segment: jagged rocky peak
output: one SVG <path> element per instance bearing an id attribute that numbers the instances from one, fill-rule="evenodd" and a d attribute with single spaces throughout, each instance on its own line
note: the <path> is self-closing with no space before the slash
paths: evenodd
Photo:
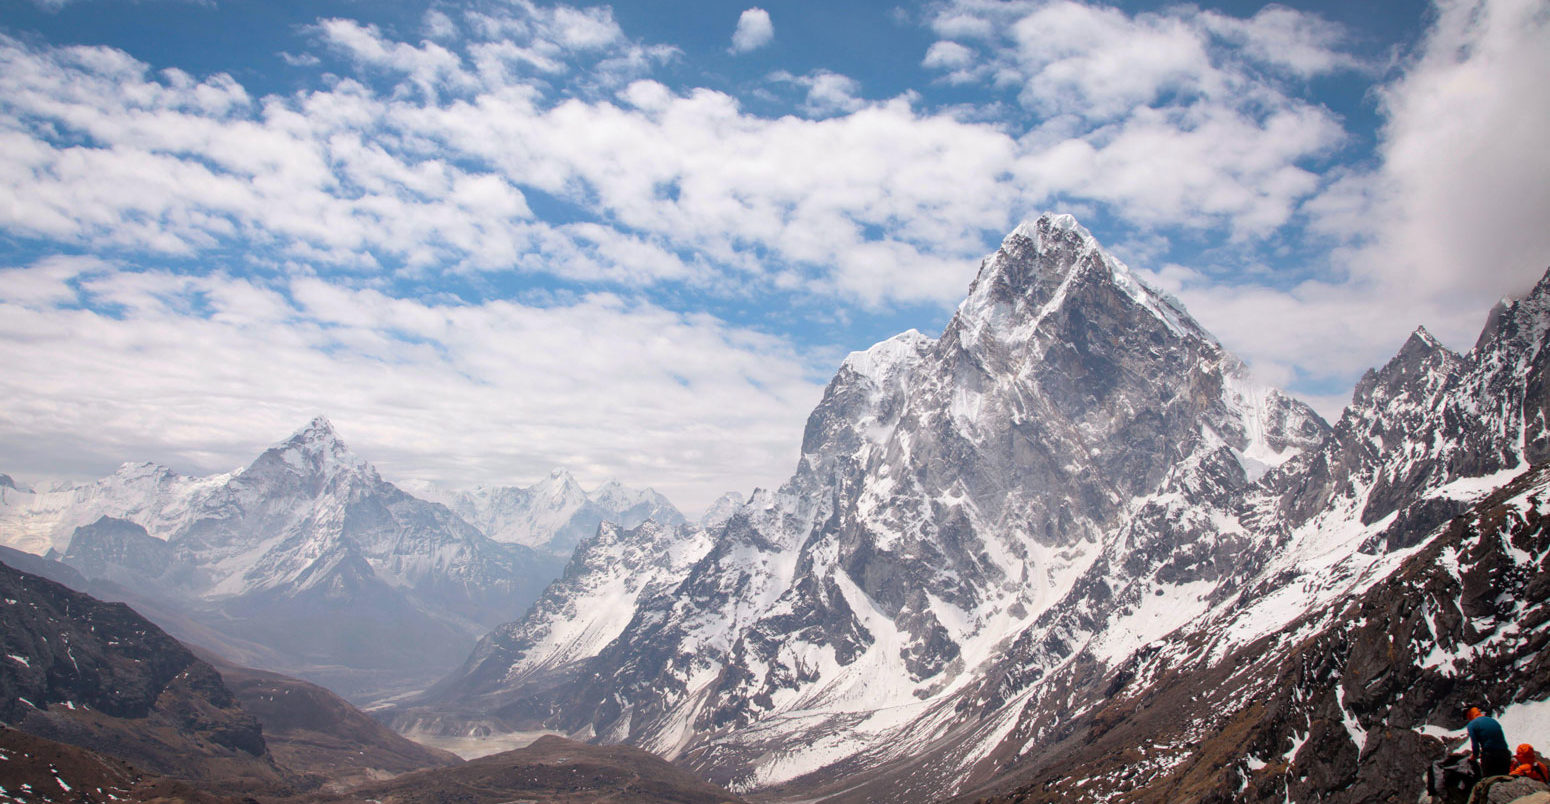
<path id="1" fill-rule="evenodd" d="M 747 496 L 736 492 L 728 491 L 712 502 L 700 519 L 699 524 L 705 528 L 718 528 L 725 524 L 747 501 Z"/>
<path id="2" fill-rule="evenodd" d="M 1418 327 L 1410 336 L 1397 354 L 1380 369 L 1369 369 L 1356 385 L 1353 395 L 1353 405 L 1363 407 L 1378 404 L 1417 388 L 1417 382 L 1433 388 L 1462 372 L 1467 366 L 1466 360 L 1443 345 L 1423 327 Z"/>
<path id="3" fill-rule="evenodd" d="M 15 481 L 7 474 L 0 473 L 0 488 L 9 488 L 15 490 L 20 490 Z"/>
<path id="4" fill-rule="evenodd" d="M 115 481 L 126 484 L 145 483 L 153 485 L 163 485 L 178 480 L 179 476 L 175 471 L 168 467 L 154 462 L 146 461 L 142 462 L 127 462 L 119 466 L 111 476 Z"/>
<path id="5" fill-rule="evenodd" d="M 916 364 L 935 340 L 914 329 L 910 329 L 900 334 L 876 344 L 868 349 L 850 353 L 842 364 L 841 368 L 879 384 L 884 383 Z"/>
<path id="6" fill-rule="evenodd" d="M 638 512 L 642 515 L 651 518 L 658 518 L 664 514 L 669 521 L 663 524 L 676 524 L 683 520 L 669 499 L 652 488 L 636 489 L 624 485 L 616 480 L 608 480 L 587 496 L 592 501 L 610 512 Z"/>
<path id="7" fill-rule="evenodd" d="M 154 577 L 166 569 L 172 559 L 171 549 L 165 541 L 150 535 L 143 526 L 125 519 L 103 516 L 94 522 L 76 529 L 65 552 L 64 561 L 91 577 L 111 577 L 119 570 L 142 574 L 146 577 Z"/>
<path id="8" fill-rule="evenodd" d="M 1488 314 L 1487 321 L 1474 347 L 1473 354 L 1482 354 L 1489 351 L 1503 351 L 1532 352 L 1550 325 L 1550 268 L 1529 292 L 1521 298 L 1503 298 Z"/>
<path id="9" fill-rule="evenodd" d="M 956 333 L 966 347 L 987 337 L 1000 341 L 1027 340 L 1052 313 L 1076 299 L 1083 306 L 1102 294 L 1128 299 L 1174 331 L 1214 344 L 1214 340 L 1192 320 L 1176 301 L 1144 284 L 1122 262 L 1104 250 L 1093 235 L 1068 214 L 1045 214 L 1033 221 L 1024 222 L 1005 238 L 997 252 L 987 258 L 942 340 Z"/>

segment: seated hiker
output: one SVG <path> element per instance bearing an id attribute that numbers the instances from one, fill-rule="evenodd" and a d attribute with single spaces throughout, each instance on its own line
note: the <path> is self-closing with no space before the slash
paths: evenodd
<path id="1" fill-rule="evenodd" d="M 1518 745 L 1516 754 L 1513 760 L 1510 775 L 1530 778 L 1550 785 L 1550 770 L 1544 762 L 1539 761 L 1533 748 L 1529 743 Z"/>
<path id="2" fill-rule="evenodd" d="M 1469 722 L 1466 728 L 1470 740 L 1472 758 L 1479 764 L 1481 779 L 1508 774 L 1512 767 L 1512 754 L 1499 723 L 1476 707 L 1471 707 L 1468 711 Z"/>

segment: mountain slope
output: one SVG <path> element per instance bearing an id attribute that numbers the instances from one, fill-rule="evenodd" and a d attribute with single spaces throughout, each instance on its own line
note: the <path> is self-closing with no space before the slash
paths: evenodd
<path id="1" fill-rule="evenodd" d="M 356 796 L 388 804 L 426 804 L 451 801 L 490 804 L 515 801 L 580 802 L 626 801 L 641 804 L 735 804 L 739 799 L 646 752 L 623 746 L 597 747 L 548 736 L 525 748 L 476 759 L 455 768 L 407 774 L 387 782 L 366 786 L 354 791 Z"/>
<path id="2" fill-rule="evenodd" d="M 1003 801 L 1328 801 L 1413 800 L 1423 788 L 1425 767 L 1463 736 L 1464 710 L 1473 704 L 1497 708 L 1514 744 L 1534 737 L 1511 727 L 1541 718 L 1550 688 L 1550 558 L 1550 469 L 1540 467 L 1507 485 L 1446 526 L 1390 576 L 1336 609 L 1310 612 L 1217 663 L 1161 669 L 1163 676 L 1148 683 L 1122 683 L 1102 705 L 1072 725 L 1070 737 L 1039 752 L 1019 774 L 1025 779 Z"/>
<path id="3" fill-rule="evenodd" d="M 281 675 L 239 667 L 216 659 L 211 662 L 242 707 L 261 723 L 267 745 L 277 763 L 297 776 L 299 787 L 339 791 L 408 772 L 462 764 L 458 757 L 405 739 L 322 687 Z"/>
<path id="4" fill-rule="evenodd" d="M 241 799 L 208 793 L 181 781 L 148 773 L 126 762 L 85 749 L 32 735 L 0 723 L 0 761 L 4 762 L 4 773 L 0 783 L 0 802 L 7 804 L 36 804 L 41 801 L 62 804 L 90 804 L 131 801 L 159 802 L 176 801 L 182 804 L 234 804 Z"/>
<path id="5" fill-rule="evenodd" d="M 6 625 L 0 643 L 0 720 L 24 732 L 122 758 L 151 772 L 236 789 L 277 789 L 287 784 L 286 774 L 270 758 L 258 721 L 242 709 L 213 668 L 123 604 L 105 604 L 53 582 L 0 565 L 0 599 Z"/>
<path id="6" fill-rule="evenodd" d="M 594 538 L 581 544 L 561 578 L 553 582 L 522 620 L 502 625 L 483 638 L 460 670 L 415 700 L 411 709 L 401 709 L 393 722 L 404 731 L 442 727 L 458 735 L 478 729 L 508 731 L 550 713 L 551 707 L 524 703 L 509 711 L 513 690 L 526 690 L 531 682 L 554 688 L 586 667 L 585 663 L 626 628 L 640 601 L 670 595 L 684 575 L 711 547 L 711 537 L 703 530 L 686 524 L 672 529 L 649 520 L 629 530 L 604 522 Z"/>

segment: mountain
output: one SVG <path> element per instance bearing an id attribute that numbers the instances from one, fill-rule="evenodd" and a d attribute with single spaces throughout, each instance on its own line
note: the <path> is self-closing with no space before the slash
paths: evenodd
<path id="1" fill-rule="evenodd" d="M 1018 228 L 984 264 L 964 303 L 939 339 L 909 332 L 847 359 L 809 419 L 797 473 L 777 492 L 759 492 L 724 525 L 708 553 L 685 572 L 673 593 L 639 600 L 630 623 L 559 690 L 544 676 L 504 691 L 505 712 L 555 710 L 535 723 L 606 741 L 628 741 L 685 763 L 738 790 L 768 787 L 876 750 L 904 758 L 961 720 L 957 707 L 998 673 L 1006 645 L 1074 591 L 1122 526 L 1147 505 L 1235 492 L 1273 467 L 1321 443 L 1330 428 L 1308 407 L 1251 380 L 1247 370 L 1171 300 L 1148 289 L 1068 216 L 1049 216 Z"/>
<path id="2" fill-rule="evenodd" d="M 604 521 L 632 529 L 648 519 L 672 528 L 688 521 L 667 498 L 651 489 L 635 490 L 610 480 L 591 493 L 585 492 L 569 472 L 557 469 L 543 480 L 529 487 L 478 487 L 470 491 L 453 491 L 426 484 L 411 486 L 420 496 L 443 503 L 496 541 L 523 545 L 566 560 L 581 542 L 593 536 Z"/>
<path id="3" fill-rule="evenodd" d="M 19 501 L 7 509 L 6 540 L 20 544 L 46 537 L 59 554 L 58 529 L 80 520 L 62 549 L 62 559 L 94 582 L 108 582 L 179 635 L 311 679 L 359 700 L 423 685 L 451 669 L 481 633 L 523 611 L 559 570 L 559 561 L 518 545 L 496 542 L 443 506 L 419 500 L 380 478 L 376 470 L 347 447 L 326 419 L 319 418 L 233 474 L 191 481 L 152 465 L 127 467 L 109 479 Z"/>

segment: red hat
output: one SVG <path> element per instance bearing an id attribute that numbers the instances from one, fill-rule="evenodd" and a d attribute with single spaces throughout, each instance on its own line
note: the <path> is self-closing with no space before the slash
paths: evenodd
<path id="1" fill-rule="evenodd" d="M 1518 745 L 1516 753 L 1517 759 L 1521 762 L 1527 762 L 1532 760 L 1535 753 L 1531 744 L 1526 743 Z"/>
<path id="2" fill-rule="evenodd" d="M 1467 711 L 1467 717 L 1471 720 L 1481 717 L 1483 714 L 1481 710 L 1477 707 L 1470 707 Z"/>

